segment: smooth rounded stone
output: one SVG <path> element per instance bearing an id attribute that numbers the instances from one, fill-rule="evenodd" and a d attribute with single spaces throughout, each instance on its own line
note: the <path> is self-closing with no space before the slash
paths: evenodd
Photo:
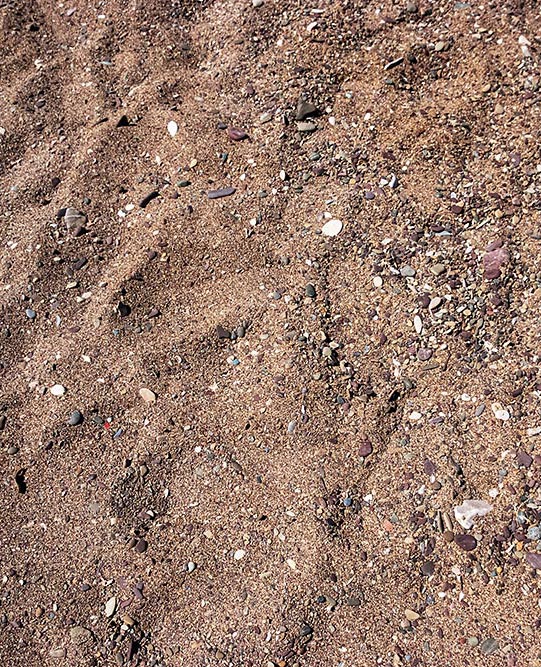
<path id="1" fill-rule="evenodd" d="M 421 567 L 421 571 L 423 575 L 429 577 L 433 575 L 434 571 L 434 563 L 428 560 L 423 563 Z"/>
<path id="2" fill-rule="evenodd" d="M 497 247 L 490 250 L 485 254 L 483 258 L 484 276 L 486 280 L 492 280 L 501 277 L 501 272 L 502 266 L 508 262 L 510 256 L 506 248 L 501 247 Z"/>
<path id="3" fill-rule="evenodd" d="M 316 290 L 313 284 L 309 283 L 306 285 L 305 292 L 307 297 L 311 298 L 315 298 L 316 296 Z"/>
<path id="4" fill-rule="evenodd" d="M 524 450 L 519 450 L 516 456 L 516 460 L 517 464 L 521 467 L 529 468 L 533 462 L 533 457 Z"/>
<path id="5" fill-rule="evenodd" d="M 186 568 L 186 569 L 188 573 L 192 573 L 196 568 L 197 567 L 195 563 L 191 561 L 187 563 Z"/>
<path id="6" fill-rule="evenodd" d="M 235 127 L 229 127 L 227 130 L 228 137 L 233 141 L 240 141 L 244 140 L 248 138 L 248 134 L 244 129 Z"/>
<path id="7" fill-rule="evenodd" d="M 30 308 L 25 309 L 25 313 L 28 319 L 33 320 L 36 318 L 36 311 Z"/>
<path id="8" fill-rule="evenodd" d="M 235 551 L 233 555 L 234 560 L 236 560 L 238 561 L 243 559 L 246 554 L 245 550 L 241 549 L 239 549 Z"/>
<path id="9" fill-rule="evenodd" d="M 444 265 L 440 263 L 437 263 L 430 268 L 431 272 L 436 276 L 438 276 L 445 272 L 446 269 Z"/>
<path id="10" fill-rule="evenodd" d="M 252 0 L 252 6 L 255 8 L 261 7 L 263 4 L 263 0 Z"/>
<path id="11" fill-rule="evenodd" d="M 365 440 L 361 442 L 359 449 L 359 456 L 366 457 L 370 455 L 372 453 L 373 449 L 371 442 L 367 440 Z"/>
<path id="12" fill-rule="evenodd" d="M 57 659 L 61 659 L 66 657 L 66 649 L 62 648 L 54 648 L 56 649 L 51 649 L 49 653 L 50 657 Z"/>
<path id="13" fill-rule="evenodd" d="M 297 122 L 297 128 L 299 132 L 304 133 L 309 133 L 313 132 L 317 129 L 317 125 L 313 122 L 307 121 L 299 121 L 301 122 Z"/>
<path id="14" fill-rule="evenodd" d="M 373 284 L 375 288 L 381 288 L 383 285 L 383 279 L 380 277 L 382 276 L 375 276 L 373 279 Z"/>
<path id="15" fill-rule="evenodd" d="M 236 188 L 232 187 L 228 187 L 220 189 L 209 191 L 208 190 L 207 195 L 208 199 L 217 199 L 230 196 L 236 192 Z"/>
<path id="16" fill-rule="evenodd" d="M 178 132 L 178 127 L 177 123 L 173 120 L 172 120 L 168 122 L 167 126 L 167 130 L 171 137 L 175 137 Z"/>
<path id="17" fill-rule="evenodd" d="M 154 403 L 156 400 L 156 395 L 154 392 L 147 388 L 142 388 L 139 390 L 139 394 L 144 401 L 148 403 Z"/>
<path id="18" fill-rule="evenodd" d="M 80 626 L 74 626 L 70 628 L 70 638 L 72 643 L 76 645 L 80 645 L 84 644 L 88 642 L 92 639 L 92 635 L 91 631 L 84 627 Z"/>
<path id="19" fill-rule="evenodd" d="M 477 542 L 476 538 L 472 535 L 468 534 L 455 534 L 454 539 L 455 543 L 462 549 L 467 552 L 472 551 L 477 547 Z"/>
<path id="20" fill-rule="evenodd" d="M 419 620 L 420 616 L 418 613 L 413 610 L 409 609 L 406 609 L 404 613 L 406 618 L 411 622 L 414 621 Z"/>
<path id="21" fill-rule="evenodd" d="M 139 539 L 136 544 L 135 546 L 135 550 L 139 553 L 143 553 L 147 551 L 148 547 L 148 542 L 144 539 Z"/>
<path id="22" fill-rule="evenodd" d="M 66 391 L 65 387 L 59 384 L 56 384 L 51 387 L 50 388 L 50 392 L 53 396 L 58 397 L 60 397 L 64 395 Z"/>
<path id="23" fill-rule="evenodd" d="M 414 277 L 416 272 L 415 271 L 412 267 L 407 265 L 407 266 L 402 267 L 400 270 L 402 277 Z"/>
<path id="24" fill-rule="evenodd" d="M 479 642 L 478 638 L 471 636 L 473 637 L 468 637 L 467 641 L 468 645 L 472 647 L 472 648 L 478 646 Z"/>
<path id="25" fill-rule="evenodd" d="M 117 606 L 117 602 L 116 597 L 112 596 L 107 602 L 105 606 L 105 613 L 106 617 L 112 617 L 114 614 L 116 610 Z"/>
<path id="26" fill-rule="evenodd" d="M 330 219 L 322 227 L 321 231 L 324 236 L 331 237 L 337 236 L 341 232 L 343 228 L 343 224 L 340 220 L 336 219 Z"/>
<path id="27" fill-rule="evenodd" d="M 432 357 L 433 353 L 434 352 L 430 349 L 426 348 L 422 348 L 418 350 L 417 354 L 417 358 L 421 361 L 427 361 Z"/>
<path id="28" fill-rule="evenodd" d="M 222 325 L 218 325 L 216 328 L 216 335 L 220 340 L 229 339 L 231 338 L 231 332 L 227 329 L 225 329 Z"/>
<path id="29" fill-rule="evenodd" d="M 499 644 L 497 640 L 493 638 L 487 638 L 480 643 L 479 648 L 481 652 L 485 655 L 491 655 L 495 653 L 499 648 Z"/>
<path id="30" fill-rule="evenodd" d="M 69 207 L 65 209 L 63 217 L 64 221 L 68 229 L 72 230 L 78 227 L 83 227 L 86 223 L 87 219 L 86 214 L 72 207 Z"/>
<path id="31" fill-rule="evenodd" d="M 15 455 L 20 451 L 18 446 L 17 445 L 13 445 L 9 447 L 7 451 L 9 455 Z"/>
<path id="32" fill-rule="evenodd" d="M 83 419 L 83 416 L 81 412 L 77 410 L 74 410 L 70 415 L 68 419 L 68 424 L 72 426 L 76 426 L 82 423 Z"/>
<path id="33" fill-rule="evenodd" d="M 347 497 L 342 500 L 344 507 L 348 507 L 352 506 L 353 502 L 352 498 L 348 497 Z"/>

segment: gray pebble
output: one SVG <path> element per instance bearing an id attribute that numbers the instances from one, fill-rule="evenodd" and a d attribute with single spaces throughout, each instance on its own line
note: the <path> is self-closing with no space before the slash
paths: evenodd
<path id="1" fill-rule="evenodd" d="M 479 646 L 481 652 L 486 655 L 491 655 L 495 653 L 499 648 L 499 644 L 497 640 L 493 638 L 486 638 Z"/>
<path id="2" fill-rule="evenodd" d="M 80 424 L 83 420 L 83 416 L 81 412 L 77 410 L 74 410 L 70 415 L 68 420 L 68 424 L 72 426 L 76 426 Z"/>
<path id="3" fill-rule="evenodd" d="M 401 276 L 406 277 L 411 277 L 415 276 L 415 270 L 410 266 L 405 266 L 400 269 Z"/>
<path id="4" fill-rule="evenodd" d="M 26 315 L 28 319 L 33 320 L 36 318 L 36 313 L 33 309 L 29 308 L 28 307 L 25 311 Z"/>
<path id="5" fill-rule="evenodd" d="M 313 284 L 309 283 L 306 287 L 306 296 L 310 298 L 315 298 L 316 296 L 316 292 L 315 288 Z"/>
<path id="6" fill-rule="evenodd" d="M 533 541 L 537 541 L 541 539 L 541 527 L 539 526 L 531 526 L 528 530 L 526 536 L 528 539 Z"/>

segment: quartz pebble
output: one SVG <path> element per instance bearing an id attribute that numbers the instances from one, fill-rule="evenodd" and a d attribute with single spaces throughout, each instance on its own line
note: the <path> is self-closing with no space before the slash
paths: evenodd
<path id="1" fill-rule="evenodd" d="M 332 237 L 336 236 L 342 231 L 343 225 L 341 221 L 337 219 L 329 219 L 323 226 L 321 231 L 323 235 L 328 237 Z"/>
<path id="2" fill-rule="evenodd" d="M 154 392 L 147 388 L 142 388 L 138 391 L 141 397 L 145 402 L 150 403 L 154 403 L 156 400 L 156 395 Z"/>
<path id="3" fill-rule="evenodd" d="M 50 388 L 50 392 L 53 396 L 58 397 L 60 397 L 64 395 L 66 391 L 65 387 L 59 384 L 55 384 Z"/>
<path id="4" fill-rule="evenodd" d="M 169 133 L 171 137 L 175 137 L 178 132 L 178 127 L 177 123 L 173 120 L 170 120 L 167 126 L 168 133 Z"/>

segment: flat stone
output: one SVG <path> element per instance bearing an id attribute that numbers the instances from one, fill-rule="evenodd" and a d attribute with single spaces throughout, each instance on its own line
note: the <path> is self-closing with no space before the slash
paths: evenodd
<path id="1" fill-rule="evenodd" d="M 306 296 L 310 298 L 315 298 L 316 296 L 316 292 L 315 288 L 313 284 L 309 283 L 306 287 L 305 290 Z"/>
<path id="2" fill-rule="evenodd" d="M 341 221 L 337 219 L 329 219 L 323 226 L 321 231 L 323 235 L 328 237 L 332 237 L 336 236 L 342 231 L 343 225 Z"/>
<path id="3" fill-rule="evenodd" d="M 472 535 L 468 534 L 455 534 L 454 539 L 455 543 L 462 549 L 467 552 L 472 551 L 477 547 L 477 542 L 476 538 Z"/>
<path id="4" fill-rule="evenodd" d="M 317 129 L 317 125 L 313 122 L 307 121 L 302 121 L 297 123 L 297 128 L 299 132 L 305 133 L 309 133 L 313 132 Z"/>
<path id="5" fill-rule="evenodd" d="M 301 98 L 298 103 L 297 108 L 295 119 L 298 121 L 302 121 L 306 118 L 310 116 L 317 115 L 318 111 L 317 107 L 313 104 Z"/>
<path id="6" fill-rule="evenodd" d="M 66 391 L 65 387 L 59 384 L 56 384 L 51 387 L 50 388 L 50 392 L 53 396 L 58 397 L 60 397 L 64 395 Z"/>
<path id="7" fill-rule="evenodd" d="M 208 199 L 216 199 L 233 195 L 236 191 L 235 187 L 228 187 L 226 188 L 210 191 L 207 194 Z"/>
<path id="8" fill-rule="evenodd" d="M 430 269 L 432 273 L 436 276 L 438 276 L 445 272 L 446 269 L 444 265 L 440 263 L 433 265 Z"/>
<path id="9" fill-rule="evenodd" d="M 74 626 L 70 628 L 70 638 L 72 643 L 76 645 L 80 645 L 84 644 L 88 642 L 92 639 L 92 634 L 90 630 L 81 626 Z"/>
<path id="10" fill-rule="evenodd" d="M 400 269 L 401 276 L 406 277 L 414 277 L 416 272 L 415 271 L 411 266 L 405 266 Z"/>
<path id="11" fill-rule="evenodd" d="M 410 621 L 415 621 L 419 619 L 420 615 L 416 612 L 412 610 L 408 609 L 406 609 L 404 613 L 405 613 L 405 617 Z"/>
<path id="12" fill-rule="evenodd" d="M 481 652 L 485 655 L 491 655 L 495 653 L 499 648 L 499 644 L 497 640 L 493 638 L 488 638 L 480 643 L 479 648 Z"/>
<path id="13" fill-rule="evenodd" d="M 108 617 L 112 617 L 116 611 L 117 603 L 116 597 L 112 596 L 107 602 L 105 606 L 105 615 Z"/>
<path id="14" fill-rule="evenodd" d="M 156 395 L 154 392 L 147 388 L 142 388 L 138 391 L 141 397 L 145 402 L 150 403 L 154 403 L 156 400 Z"/>

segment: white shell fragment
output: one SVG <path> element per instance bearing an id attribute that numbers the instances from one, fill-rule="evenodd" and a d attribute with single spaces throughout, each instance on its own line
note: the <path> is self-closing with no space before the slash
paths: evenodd
<path id="1" fill-rule="evenodd" d="M 167 128 L 169 135 L 174 138 L 178 131 L 178 126 L 176 122 L 172 120 L 168 122 Z"/>
<path id="2" fill-rule="evenodd" d="M 471 529 L 474 524 L 473 519 L 476 517 L 481 517 L 486 515 L 493 509 L 492 505 L 482 500 L 475 500 L 465 500 L 462 505 L 454 507 L 454 514 L 456 519 L 461 526 L 466 529 Z"/>
<path id="3" fill-rule="evenodd" d="M 341 232 L 343 228 L 343 224 L 340 220 L 336 219 L 329 219 L 323 226 L 321 231 L 324 236 L 331 237 L 337 236 Z"/>
<path id="4" fill-rule="evenodd" d="M 50 393 L 54 396 L 56 397 L 60 397 L 64 395 L 66 391 L 65 387 L 59 384 L 54 384 L 50 389 Z"/>
<path id="5" fill-rule="evenodd" d="M 510 414 L 508 410 L 504 408 L 504 407 L 501 403 L 495 402 L 497 403 L 493 403 L 491 407 L 494 415 L 498 420 L 506 421 L 510 419 Z"/>

